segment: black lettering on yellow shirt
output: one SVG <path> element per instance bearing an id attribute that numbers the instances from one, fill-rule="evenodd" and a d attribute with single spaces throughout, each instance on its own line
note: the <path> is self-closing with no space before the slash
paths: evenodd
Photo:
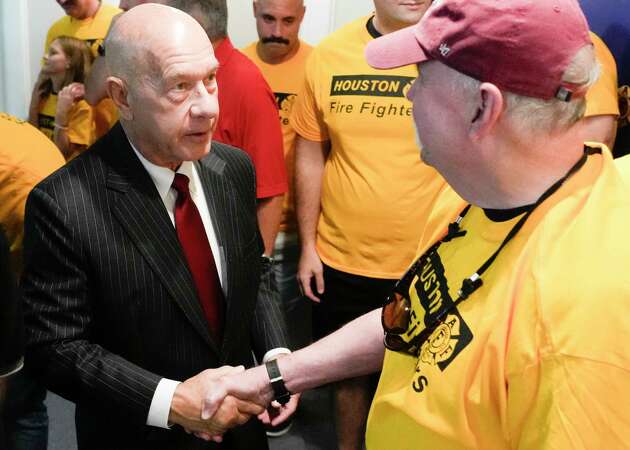
<path id="1" fill-rule="evenodd" d="M 462 318 L 458 310 L 454 308 L 436 328 L 428 339 L 421 345 L 419 357 L 420 361 L 432 365 L 437 365 L 442 372 L 456 357 L 472 340 L 473 336 L 471 330 Z M 426 257 L 419 271 L 417 279 L 413 287 L 416 291 L 420 304 L 424 310 L 424 327 L 434 325 L 439 314 L 453 306 L 453 300 L 449 294 L 448 281 L 445 275 L 445 271 L 438 253 L 434 251 Z"/>
<path id="2" fill-rule="evenodd" d="M 330 96 L 350 96 L 355 95 L 364 96 L 391 97 L 404 98 L 410 87 L 414 77 L 385 75 L 336 75 L 332 77 Z"/>

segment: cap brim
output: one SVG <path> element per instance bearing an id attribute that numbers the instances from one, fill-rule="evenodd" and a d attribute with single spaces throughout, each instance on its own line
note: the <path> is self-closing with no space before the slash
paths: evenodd
<path id="1" fill-rule="evenodd" d="M 408 65 L 426 61 L 432 58 L 424 52 L 416 38 L 415 33 L 417 25 L 413 25 L 370 41 L 366 47 L 365 54 L 368 64 L 377 69 L 389 69 Z"/>

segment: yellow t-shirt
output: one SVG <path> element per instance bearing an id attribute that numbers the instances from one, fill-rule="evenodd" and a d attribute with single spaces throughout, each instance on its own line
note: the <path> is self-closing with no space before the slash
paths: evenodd
<path id="1" fill-rule="evenodd" d="M 305 62 L 313 47 L 301 41 L 297 53 L 289 60 L 281 64 L 268 64 L 261 60 L 256 51 L 257 40 L 241 51 L 254 62 L 261 72 L 274 93 L 279 112 L 279 116 L 283 137 L 283 144 L 286 168 L 288 176 L 289 188 L 288 192 L 284 199 L 283 216 L 280 229 L 283 231 L 292 232 L 296 230 L 296 225 L 294 191 L 294 146 L 296 134 L 289 121 L 291 110 L 298 92 L 303 83 Z"/>
<path id="2" fill-rule="evenodd" d="M 590 155 L 585 165 L 535 211 L 482 277 L 483 285 L 450 314 L 421 347 L 418 357 L 386 350 L 382 374 L 367 422 L 367 446 L 368 450 L 463 449 L 545 449 L 562 450 L 627 448 L 630 427 L 630 359 L 630 283 L 628 277 L 630 246 L 627 230 L 630 219 L 630 198 L 627 184 L 615 166 L 609 151 L 605 147 L 602 155 Z M 426 258 L 409 291 L 413 313 L 406 340 L 418 334 L 432 318 L 455 299 L 463 279 L 471 275 L 496 250 L 520 216 L 505 222 L 492 222 L 480 208 L 472 207 L 461 224 L 467 235 L 442 244 L 436 257 Z M 441 225 L 426 233 L 420 245 L 421 253 L 445 233 L 446 224 L 462 212 L 462 202 L 454 201 L 453 192 L 444 192 L 449 215 L 442 214 Z"/>
<path id="3" fill-rule="evenodd" d="M 61 36 L 69 36 L 86 41 L 90 47 L 94 56 L 97 56 L 98 47 L 103 41 L 108 31 L 113 17 L 122 12 L 122 10 L 118 8 L 102 2 L 95 17 L 79 20 L 75 19 L 67 15 L 55 22 L 50 28 L 47 34 L 44 52 L 45 54 L 53 40 Z M 94 118 L 96 126 L 96 138 L 100 137 L 108 131 L 118 119 L 117 109 L 111 99 L 108 98 L 101 101 L 96 107 L 94 113 Z"/>
<path id="4" fill-rule="evenodd" d="M 590 36 L 594 46 L 596 57 L 601 69 L 599 78 L 588 90 L 586 96 L 587 107 L 585 113 L 585 117 L 600 115 L 619 115 L 618 96 L 617 91 L 618 87 L 617 82 L 617 69 L 615 60 L 612 54 L 604 42 L 594 33 L 590 31 Z"/>
<path id="5" fill-rule="evenodd" d="M 393 279 L 399 277 L 411 260 L 433 200 L 445 182 L 437 172 L 421 162 L 411 114 L 411 103 L 404 97 L 418 73 L 414 65 L 385 71 L 371 68 L 364 58 L 365 45 L 373 38 L 366 29 L 368 18 L 364 17 L 339 29 L 315 47 L 307 61 L 304 86 L 293 107 L 291 123 L 298 134 L 312 141 L 331 141 L 331 151 L 325 164 L 321 196 L 321 212 L 317 229 L 317 249 L 323 262 L 338 270 L 368 277 Z"/>
<path id="6" fill-rule="evenodd" d="M 15 274 L 19 276 L 22 266 L 22 252 L 24 217 L 26 199 L 30 191 L 36 184 L 65 163 L 64 159 L 56 146 L 33 126 L 25 122 L 3 113 L 0 113 L 0 175 L 0 225 L 5 231 L 10 247 L 12 268 Z"/>
<path id="7" fill-rule="evenodd" d="M 73 105 L 69 114 L 67 135 L 70 142 L 79 145 L 90 146 L 95 140 L 95 128 L 93 116 L 93 109 L 85 100 L 81 100 Z M 50 94 L 43 103 L 38 118 L 38 122 L 39 128 L 49 139 L 53 140 L 54 127 L 55 123 L 55 116 L 57 105 L 57 94 Z M 77 154 L 69 156 L 68 160 L 73 159 Z"/>

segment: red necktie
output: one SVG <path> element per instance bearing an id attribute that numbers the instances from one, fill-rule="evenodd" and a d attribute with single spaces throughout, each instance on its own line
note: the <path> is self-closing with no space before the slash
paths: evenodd
<path id="1" fill-rule="evenodd" d="M 206 232 L 199 212 L 190 195 L 189 188 L 189 178 L 185 175 L 176 172 L 172 186 L 178 194 L 175 206 L 175 225 L 177 234 L 188 263 L 210 330 L 217 342 L 221 342 L 222 330 L 222 303 L 223 295 L 219 281 L 217 270 Z"/>

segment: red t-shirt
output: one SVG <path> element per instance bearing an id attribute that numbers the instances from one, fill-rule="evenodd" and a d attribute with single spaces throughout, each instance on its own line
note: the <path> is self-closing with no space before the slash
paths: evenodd
<path id="1" fill-rule="evenodd" d="M 287 176 L 284 160 L 282 132 L 278 118 L 278 111 L 274 95 L 256 65 L 233 46 L 227 37 L 215 50 L 215 55 L 219 63 L 219 68 L 217 72 L 218 96 L 220 111 L 217 129 L 213 136 L 214 140 L 237 147 L 247 152 L 252 159 L 256 172 L 257 199 L 284 194 L 288 189 Z"/>

